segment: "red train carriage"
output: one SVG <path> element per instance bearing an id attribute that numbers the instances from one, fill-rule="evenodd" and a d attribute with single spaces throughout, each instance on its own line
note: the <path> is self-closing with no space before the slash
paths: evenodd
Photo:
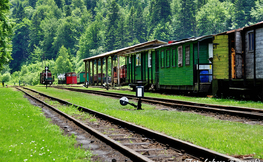
<path id="1" fill-rule="evenodd" d="M 77 84 L 77 76 L 75 72 L 68 72 L 70 73 L 66 73 L 66 84 Z"/>
<path id="2" fill-rule="evenodd" d="M 120 75 L 120 81 L 121 85 L 123 83 L 125 83 L 127 76 L 127 65 L 123 65 L 121 66 L 120 67 L 120 72 L 119 77 Z M 118 83 L 117 68 L 118 67 L 114 67 L 113 72 L 114 70 L 114 83 Z"/>
<path id="3" fill-rule="evenodd" d="M 120 67 L 120 79 L 121 83 L 124 83 L 126 81 L 127 75 L 127 65 L 124 65 Z"/>

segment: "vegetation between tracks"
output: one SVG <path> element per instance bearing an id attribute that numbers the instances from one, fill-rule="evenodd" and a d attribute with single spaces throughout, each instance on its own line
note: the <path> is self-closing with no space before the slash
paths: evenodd
<path id="1" fill-rule="evenodd" d="M 50 88 L 46 89 L 41 87 L 29 87 L 48 94 L 91 109 L 140 125 L 166 134 L 195 144 L 201 146 L 226 154 L 233 155 L 252 155 L 256 158 L 263 158 L 263 136 L 262 138 L 263 131 L 263 127 L 259 125 L 250 125 L 241 123 L 219 120 L 213 118 L 195 114 L 175 111 L 164 111 L 156 110 L 154 106 L 143 104 L 143 111 L 133 111 L 133 107 L 129 106 L 124 107 L 119 104 L 119 100 L 105 97 L 81 93 Z"/>
<path id="2" fill-rule="evenodd" d="M 16 91 L 12 88 L 0 88 L 0 120 L 0 131 L 1 135 L 0 142 L 1 143 L 0 150 L 0 159 L 4 159 L 4 161 L 86 161 L 91 159 L 91 153 L 88 151 L 73 147 L 76 141 L 74 136 L 70 137 L 62 135 L 62 131 L 60 130 L 58 126 L 51 124 L 49 119 L 46 119 L 41 109 L 37 107 L 30 104 L 23 96 L 21 92 Z"/>
<path id="3" fill-rule="evenodd" d="M 263 109 L 263 103 L 259 101 L 258 102 L 252 101 L 240 101 L 232 99 L 222 99 L 218 98 L 200 97 L 192 97 L 177 95 L 159 94 L 160 93 L 145 92 L 145 97 L 152 97 L 170 99 L 179 100 L 193 102 L 209 104 L 224 105 L 243 107 L 258 108 Z M 116 90 L 112 89 L 108 90 L 100 88 L 93 88 L 89 87 L 88 90 L 93 90 L 110 92 L 126 94 L 133 95 L 135 95 L 135 92 L 122 90 Z M 73 88 L 86 89 L 88 88 L 80 87 L 71 87 Z M 68 88 L 70 88 L 69 86 Z"/>

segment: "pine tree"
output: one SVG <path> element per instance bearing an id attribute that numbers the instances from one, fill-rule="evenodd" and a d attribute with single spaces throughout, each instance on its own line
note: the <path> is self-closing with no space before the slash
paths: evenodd
<path id="1" fill-rule="evenodd" d="M 150 8 L 149 11 L 150 15 L 148 25 L 148 38 L 151 35 L 154 30 L 154 29 L 159 23 L 164 24 L 170 20 L 169 16 L 171 16 L 171 11 L 170 4 L 168 0 L 152 0 L 150 4 Z"/>
<path id="2" fill-rule="evenodd" d="M 179 18 L 179 26 L 177 31 L 176 32 L 178 33 L 178 37 L 184 39 L 182 38 L 186 38 L 191 37 L 197 35 L 195 34 L 196 28 L 195 30 L 196 22 L 195 14 L 196 12 L 196 5 L 195 0 L 184 0 L 186 1 L 181 1 L 181 8 L 180 10 L 178 20 Z"/>
<path id="3" fill-rule="evenodd" d="M 253 6 L 254 8 L 255 4 L 255 1 L 253 0 L 235 0 L 234 5 L 235 5 L 234 22 L 235 25 L 234 28 L 239 28 L 243 27 L 248 24 L 248 23 L 252 21 L 251 17 L 250 12 Z"/>
<path id="4" fill-rule="evenodd" d="M 12 26 L 11 21 L 10 21 L 8 16 L 9 14 L 10 5 L 8 0 L 1 0 L 0 3 L 0 29 L 1 27 L 0 34 L 0 48 L 1 46 L 0 55 L 0 72 L 3 68 L 3 64 L 4 65 L 8 63 L 12 60 L 11 53 L 11 42 Z"/>
<path id="5" fill-rule="evenodd" d="M 30 6 L 34 8 L 35 8 L 35 7 L 37 0 L 28 0 Z"/>
<path id="6" fill-rule="evenodd" d="M 58 7 L 58 8 L 62 9 L 64 5 L 65 1 L 64 3 L 64 0 L 54 0 Z"/>
<path id="7" fill-rule="evenodd" d="M 112 0 L 110 3 L 107 16 L 107 27 L 105 37 L 106 35 L 106 40 L 105 40 L 107 51 L 111 51 L 112 50 L 117 48 L 113 45 L 116 43 L 117 38 L 119 35 L 117 33 L 118 23 L 119 17 L 120 19 L 119 12 L 119 7 L 115 0 Z"/>
<path id="8" fill-rule="evenodd" d="M 28 19 L 24 19 L 24 21 L 17 24 L 16 25 L 14 28 L 14 34 L 12 40 L 12 47 L 13 45 L 12 55 L 13 59 L 10 64 L 10 69 L 11 67 L 13 73 L 13 71 L 17 71 L 20 69 L 23 62 L 25 60 L 29 57 L 29 52 L 28 47 L 30 39 L 29 37 L 30 29 L 30 22 Z"/>
<path id="9" fill-rule="evenodd" d="M 24 6 L 23 8 L 22 3 L 19 3 L 18 1 L 18 3 L 14 9 L 13 12 L 13 16 L 16 20 L 16 24 L 17 23 L 21 22 L 26 15 L 25 16 Z"/>

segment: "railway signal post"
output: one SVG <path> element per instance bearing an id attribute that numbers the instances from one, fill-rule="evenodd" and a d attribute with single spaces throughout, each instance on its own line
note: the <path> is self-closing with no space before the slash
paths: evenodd
<path id="1" fill-rule="evenodd" d="M 127 97 L 122 97 L 120 100 L 120 104 L 123 106 L 127 106 L 125 105 L 129 104 L 135 107 L 136 108 L 138 109 L 136 110 L 142 110 L 141 105 L 141 98 L 145 97 L 144 96 L 144 86 L 137 86 L 136 89 L 137 87 L 136 93 L 136 97 L 139 98 L 138 103 L 137 105 L 133 104 L 134 103 L 129 103 L 129 101 Z"/>
<path id="2" fill-rule="evenodd" d="M 48 72 L 48 67 L 45 67 L 45 75 L 46 73 L 45 78 L 46 90 L 47 88 L 47 84 Z"/>

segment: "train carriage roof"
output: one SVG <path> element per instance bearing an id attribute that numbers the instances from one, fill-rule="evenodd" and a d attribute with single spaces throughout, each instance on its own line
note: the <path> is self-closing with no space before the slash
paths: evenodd
<path id="1" fill-rule="evenodd" d="M 153 49 L 158 49 L 163 47 L 167 47 L 175 45 L 183 44 L 189 42 L 201 41 L 211 38 L 213 38 L 213 35 L 207 35 L 205 36 L 197 37 L 187 38 L 189 39 L 184 39 L 177 41 L 173 43 L 168 44 L 159 46 Z"/>
<path id="2" fill-rule="evenodd" d="M 163 44 L 167 44 L 167 42 L 161 41 L 156 39 L 154 40 L 142 43 L 127 47 L 121 49 L 115 50 L 101 54 L 94 56 L 84 59 L 83 60 L 84 62 L 92 60 L 94 60 L 105 57 L 117 55 L 125 55 L 127 53 L 131 53 L 129 52 L 135 51 L 139 48 L 145 47 L 148 46 L 154 46 L 154 45 L 158 46 Z"/>

